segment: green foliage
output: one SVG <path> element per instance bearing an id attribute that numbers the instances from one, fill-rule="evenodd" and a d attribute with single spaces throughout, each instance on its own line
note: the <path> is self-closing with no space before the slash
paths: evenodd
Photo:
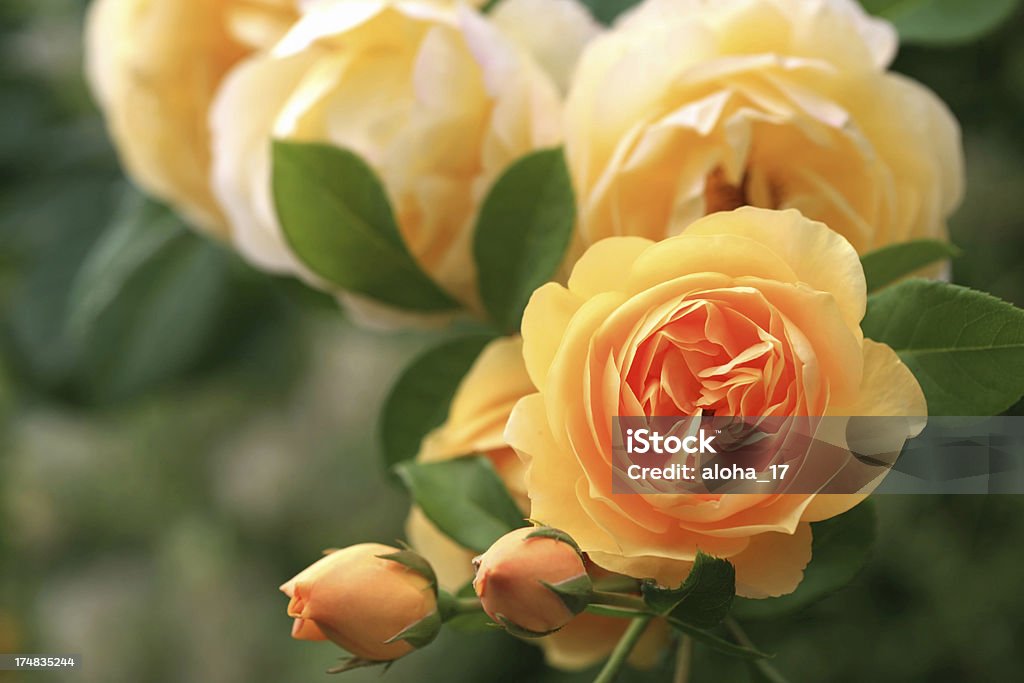
<path id="1" fill-rule="evenodd" d="M 229 257 L 222 249 L 189 233 L 173 215 L 157 205 L 133 197 L 131 205 L 89 252 L 70 292 L 67 311 L 68 337 L 82 349 L 81 359 L 93 388 L 103 399 L 128 397 L 196 366 L 220 331 L 220 321 L 229 296 Z"/>
<path id="2" fill-rule="evenodd" d="M 891 21 L 896 26 L 902 42 L 926 45 L 946 45 L 966 43 L 979 38 L 997 28 L 1013 15 L 1019 6 L 1021 0 L 861 0 L 868 11 Z"/>
<path id="3" fill-rule="evenodd" d="M 802 581 L 793 593 L 774 598 L 754 600 L 738 598 L 733 611 L 739 619 L 758 619 L 771 618 L 796 612 L 815 603 L 847 585 L 863 568 L 874 544 L 877 522 L 872 501 L 865 501 L 848 512 L 833 518 L 812 524 L 813 543 L 812 550 L 812 559 L 806 570 Z"/>
<path id="4" fill-rule="evenodd" d="M 605 24 L 610 24 L 621 14 L 632 7 L 640 3 L 641 0 L 583 0 L 583 4 L 589 8 L 593 16 L 601 22 Z"/>
<path id="5" fill-rule="evenodd" d="M 729 613 L 735 594 L 735 569 L 727 560 L 716 558 L 699 551 L 692 568 L 686 579 L 679 587 L 672 589 L 658 586 L 655 582 L 648 580 L 642 584 L 641 589 L 644 600 L 653 611 L 699 628 L 711 628 L 719 624 Z"/>
<path id="6" fill-rule="evenodd" d="M 380 418 L 380 436 L 384 461 L 388 467 L 414 457 L 427 433 L 444 422 L 448 414 L 451 401 L 461 381 L 492 337 L 485 335 L 475 335 L 451 340 L 427 351 L 415 359 L 403 372 L 396 382 L 386 400 Z"/>
<path id="7" fill-rule="evenodd" d="M 890 245 L 870 252 L 861 257 L 862 263 L 869 293 L 880 289 L 925 267 L 957 256 L 960 252 L 955 246 L 948 242 L 936 240 L 915 240 L 908 242 Z"/>
<path id="8" fill-rule="evenodd" d="M 257 307 L 263 323 L 272 324 L 277 314 L 276 301 L 260 283 L 252 293 L 248 276 L 227 251 L 187 230 L 180 220 L 163 207 L 128 191 L 113 222 L 75 250 L 62 252 L 74 257 L 43 263 L 16 284 L 10 318 L 6 321 L 9 349 L 20 359 L 19 368 L 24 380 L 87 402 L 109 402 L 130 398 L 195 370 L 252 328 L 252 315 Z M 254 305 L 249 299 L 255 295 L 261 301 Z"/>
<path id="9" fill-rule="evenodd" d="M 355 154 L 347 150 L 324 144 L 279 142 L 274 142 L 273 165 L 273 192 L 278 218 L 291 248 L 309 269 L 335 286 L 399 308 L 427 312 L 452 311 L 459 305 L 425 274 L 408 250 L 400 233 L 383 186 L 370 167 Z"/>
<path id="10" fill-rule="evenodd" d="M 435 526 L 462 546 L 477 552 L 483 552 L 495 541 L 509 531 L 526 525 L 523 516 L 489 461 L 484 457 L 465 457 L 447 461 L 432 463 L 403 462 L 395 468 L 409 490 L 414 501 Z"/>
<path id="11" fill-rule="evenodd" d="M 1024 393 L 1024 311 L 987 294 L 952 284 L 915 279 L 899 283 L 870 297 L 862 327 L 867 337 L 887 344 L 895 350 L 917 378 L 927 398 L 929 413 L 933 415 L 996 415 L 1010 408 Z"/>
<path id="12" fill-rule="evenodd" d="M 706 629 L 700 628 L 680 619 L 670 616 L 665 619 L 676 630 L 691 637 L 714 651 L 732 658 L 747 660 L 769 659 L 772 655 L 751 646 L 731 642 Z"/>
<path id="13" fill-rule="evenodd" d="M 491 318 L 503 329 L 511 332 L 518 331 L 524 308 L 534 290 L 552 278 L 560 264 L 572 237 L 576 212 L 572 185 L 561 148 L 532 153 L 513 163 L 492 187 L 481 208 L 474 235 L 474 253 L 481 297 Z"/>

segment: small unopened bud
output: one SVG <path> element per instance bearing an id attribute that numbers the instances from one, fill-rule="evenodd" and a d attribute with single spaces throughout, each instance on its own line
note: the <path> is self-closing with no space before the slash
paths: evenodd
<path id="1" fill-rule="evenodd" d="M 477 568 L 473 585 L 483 608 L 492 619 L 516 635 L 533 637 L 545 635 L 561 628 L 587 606 L 592 587 L 579 550 L 568 534 L 549 527 L 517 529 L 500 538 L 482 555 L 473 562 Z"/>
<path id="2" fill-rule="evenodd" d="M 394 660 L 432 641 L 442 626 L 437 607 L 436 583 L 429 565 L 415 553 L 379 544 L 366 543 L 333 551 L 281 586 L 281 590 L 289 597 L 288 615 L 294 618 L 292 637 L 305 640 L 331 640 L 361 660 L 374 661 Z"/>

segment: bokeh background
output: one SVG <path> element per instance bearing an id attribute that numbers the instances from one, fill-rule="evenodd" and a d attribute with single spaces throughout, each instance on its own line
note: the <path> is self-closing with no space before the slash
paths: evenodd
<path id="1" fill-rule="evenodd" d="M 124 180 L 81 75 L 82 0 L 4 0 L 0 5 L 0 652 L 81 653 L 85 667 L 72 673 L 0 673 L 0 681 L 111 683 L 322 681 L 336 654 L 330 647 L 292 641 L 279 584 L 318 556 L 321 547 L 400 537 L 408 499 L 378 463 L 376 409 L 403 363 L 444 334 L 386 335 L 359 331 L 345 321 L 332 302 L 292 282 L 254 273 L 221 247 L 193 235 L 161 208 L 146 204 Z M 779 653 L 774 663 L 792 681 L 1018 681 L 1024 660 L 1024 497 L 888 497 L 878 498 L 879 542 L 867 567 L 849 587 L 783 622 L 747 624 L 760 647 Z M 998 31 L 962 47 L 903 48 L 895 68 L 935 88 L 964 125 L 969 175 L 967 200 L 953 222 L 953 237 L 964 253 L 954 263 L 954 279 L 1024 306 L 1024 19 L 1019 12 Z M 439 644 L 398 662 L 386 675 L 392 683 L 428 681 L 589 681 L 591 675 L 546 675 L 537 650 L 499 634 L 445 634 Z M 746 681 L 747 670 L 698 650 L 691 681 Z M 364 670 L 345 680 L 378 681 L 379 672 Z M 638 681 L 668 680 L 665 671 L 630 677 Z"/>

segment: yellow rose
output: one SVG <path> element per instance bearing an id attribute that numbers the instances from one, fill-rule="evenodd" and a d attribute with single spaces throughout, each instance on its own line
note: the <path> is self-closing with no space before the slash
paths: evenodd
<path id="1" fill-rule="evenodd" d="M 958 125 L 944 105 L 924 86 L 886 70 L 896 51 L 896 34 L 887 22 L 868 17 L 854 0 L 649 0 L 585 49 L 568 97 L 565 129 L 567 157 L 577 192 L 583 247 L 609 236 L 640 236 L 658 240 L 677 233 L 702 215 L 746 205 L 777 209 L 793 208 L 841 233 L 860 253 L 888 244 L 918 238 L 946 238 L 946 219 L 960 202 L 963 189 L 963 164 Z"/>
<path id="2" fill-rule="evenodd" d="M 839 514 L 859 502 L 863 495 L 614 495 L 611 489 L 611 423 L 615 415 L 690 415 L 925 416 L 925 399 L 916 379 L 888 346 L 864 339 L 859 325 L 866 306 L 865 280 L 856 251 L 840 235 L 792 210 L 781 212 L 748 207 L 704 217 L 682 234 L 656 243 L 639 237 L 610 238 L 592 246 L 575 266 L 566 288 L 552 282 L 534 292 L 522 324 L 525 363 L 538 392 L 516 403 L 505 437 L 528 463 L 527 482 L 532 518 L 567 531 L 595 563 L 609 570 L 674 586 L 687 575 L 698 550 L 729 559 L 735 565 L 738 594 L 753 598 L 790 593 L 800 582 L 811 553 L 811 522 Z"/>
<path id="3" fill-rule="evenodd" d="M 412 255 L 439 284 L 468 306 L 476 306 L 475 275 L 471 254 L 471 231 L 479 203 L 495 179 L 511 162 L 534 150 L 559 144 L 561 101 L 553 81 L 523 47 L 478 12 L 460 3 L 449 5 L 410 0 L 352 0 L 313 6 L 270 53 L 256 56 L 237 67 L 228 78 L 213 109 L 215 192 L 229 217 L 235 244 L 247 257 L 265 268 L 296 273 L 314 280 L 288 248 L 272 206 L 270 144 L 272 139 L 325 142 L 352 150 L 365 159 L 381 178 L 393 205 L 400 231 Z"/>
<path id="4" fill-rule="evenodd" d="M 251 51 L 271 45 L 297 17 L 301 0 L 95 0 L 90 7 L 86 27 L 86 72 L 94 94 L 106 118 L 108 128 L 128 173 L 144 190 L 169 203 L 197 226 L 224 237 L 228 229 L 209 185 L 210 146 L 208 124 L 209 107 L 222 80 L 229 69 Z"/>
<path id="5" fill-rule="evenodd" d="M 446 422 L 426 437 L 416 459 L 429 462 L 476 454 L 486 454 L 525 515 L 529 507 L 525 486 L 525 465 L 504 440 L 505 425 L 517 401 L 535 390 L 523 363 L 522 343 L 519 338 L 497 339 L 485 348 L 460 385 L 453 399 Z M 625 620 L 583 613 L 557 632 L 535 641 L 542 649 L 549 664 L 562 669 L 573 670 L 584 669 L 606 659 L 629 623 Z M 457 591 L 473 579 L 473 552 L 461 546 L 442 533 L 417 507 L 413 507 L 406 522 L 406 535 L 411 545 L 431 563 L 441 588 L 452 592 Z M 630 659 L 633 666 L 652 667 L 670 638 L 664 621 L 655 620 L 648 628 Z"/>
<path id="6" fill-rule="evenodd" d="M 318 641 L 330 640 L 357 657 L 374 661 L 389 661 L 404 656 L 423 644 L 399 637 L 413 626 L 422 625 L 418 638 L 431 639 L 440 630 L 441 622 L 437 607 L 436 587 L 425 577 L 401 563 L 385 557 L 397 553 L 399 549 L 375 543 L 364 543 L 331 552 L 279 587 L 289 599 L 288 615 L 294 618 L 292 636 L 297 639 Z"/>

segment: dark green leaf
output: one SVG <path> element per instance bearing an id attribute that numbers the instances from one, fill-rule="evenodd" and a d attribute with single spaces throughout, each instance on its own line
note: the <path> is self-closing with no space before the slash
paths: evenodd
<path id="1" fill-rule="evenodd" d="M 462 546 L 477 552 L 483 552 L 495 541 L 509 531 L 526 525 L 523 516 L 489 461 L 483 457 L 464 457 L 448 461 L 433 463 L 403 462 L 395 468 L 409 490 L 415 502 L 436 527 Z"/>
<path id="2" fill-rule="evenodd" d="M 575 218 L 575 207 L 572 187 L 561 148 L 532 153 L 520 159 L 508 168 L 491 189 L 482 206 L 475 230 L 474 249 L 481 297 L 492 319 L 507 331 L 518 331 L 524 308 L 535 289 L 551 279 L 561 262 L 571 239 Z"/>
<path id="3" fill-rule="evenodd" d="M 789 683 L 788 679 L 782 675 L 780 671 L 763 659 L 756 660 L 747 662 L 747 666 L 754 683 Z"/>
<path id="4" fill-rule="evenodd" d="M 845 586 L 853 579 L 866 563 L 875 539 L 876 519 L 871 501 L 866 501 L 849 511 L 834 518 L 812 524 L 813 541 L 811 562 L 805 571 L 803 580 L 793 593 L 775 598 L 755 600 L 738 598 L 733 609 L 738 619 L 755 619 L 772 618 L 800 610 L 822 599 Z"/>
<path id="5" fill-rule="evenodd" d="M 79 351 L 80 368 L 92 398 L 106 400 L 124 398 L 194 367 L 206 354 L 219 332 L 229 297 L 230 258 L 221 248 L 189 232 L 168 210 L 136 197 L 130 199 L 117 221 L 88 253 L 69 293 L 67 318 L 67 336 Z"/>
<path id="6" fill-rule="evenodd" d="M 933 415 L 996 415 L 1008 409 L 1024 394 L 1024 311 L 985 293 L 946 283 L 921 280 L 909 280 L 892 286 L 870 297 L 862 327 L 867 337 L 887 344 L 896 351 L 918 380 L 927 398 L 929 413 Z"/>
<path id="7" fill-rule="evenodd" d="M 277 214 L 288 242 L 297 255 L 312 271 L 340 288 L 361 294 L 399 308 L 430 312 L 457 310 L 458 304 L 425 274 L 408 251 L 397 226 L 383 186 L 370 167 L 351 151 L 327 145 L 276 141 L 274 145 L 273 190 Z"/>
<path id="8" fill-rule="evenodd" d="M 932 264 L 957 256 L 960 251 L 949 242 L 934 240 L 917 240 L 888 246 L 865 254 L 861 259 L 867 284 L 868 292 L 872 292 L 896 281 Z"/>
<path id="9" fill-rule="evenodd" d="M 902 42 L 922 44 L 955 44 L 968 42 L 981 37 L 1003 24 L 1019 7 L 1019 0 L 861 0 L 868 11 L 887 19 L 896 26 Z"/>
<path id="10" fill-rule="evenodd" d="M 675 619 L 700 628 L 711 628 L 720 623 L 728 614 L 735 595 L 735 571 L 731 563 L 725 560 L 713 557 L 702 552 L 698 552 L 694 565 L 686 579 L 677 589 L 664 588 L 649 580 L 644 582 L 641 587 L 644 600 L 651 609 L 660 614 L 670 614 Z"/>
<path id="11" fill-rule="evenodd" d="M 632 7 L 640 3 L 641 0 L 583 0 L 583 2 L 590 10 L 594 17 L 603 23 L 609 24 L 621 14 Z"/>
<path id="12" fill-rule="evenodd" d="M 427 433 L 445 421 L 451 401 L 461 381 L 492 336 L 477 335 L 448 341 L 426 352 L 414 360 L 398 379 L 385 402 L 380 421 L 382 450 L 387 467 L 414 457 Z"/>

